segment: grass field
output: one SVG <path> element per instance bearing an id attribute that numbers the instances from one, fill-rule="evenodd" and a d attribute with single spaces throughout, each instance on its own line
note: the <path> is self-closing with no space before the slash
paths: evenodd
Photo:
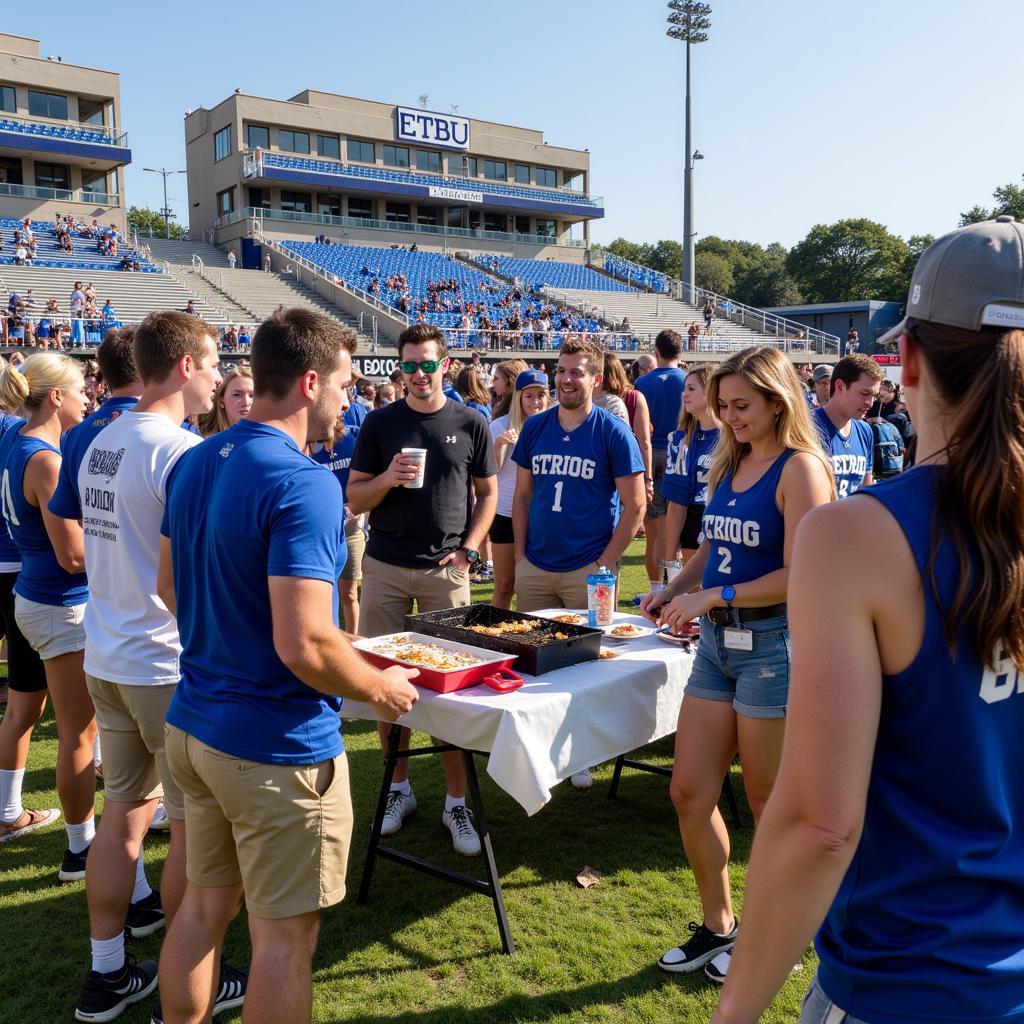
<path id="1" fill-rule="evenodd" d="M 560 784 L 550 804 L 531 819 L 480 771 L 517 954 L 502 956 L 490 900 L 379 860 L 368 906 L 356 906 L 355 897 L 382 762 L 375 730 L 368 723 L 346 722 L 344 728 L 350 762 L 356 822 L 349 876 L 351 898 L 326 912 L 314 969 L 314 1020 L 398 1024 L 528 1024 L 542 1021 L 556 1024 L 684 1024 L 708 1020 L 719 990 L 702 976 L 670 976 L 656 969 L 658 955 L 687 937 L 686 922 L 700 917 L 695 885 L 685 862 L 664 777 L 626 772 L 616 801 L 606 799 L 610 764 L 595 770 L 595 786 L 581 792 Z M 57 884 L 54 874 L 65 844 L 64 828 L 52 828 L 0 847 L 0 931 L 3 962 L 0 971 L 0 1023 L 41 1024 L 69 1020 L 88 961 L 88 924 L 83 883 Z M 412 770 L 420 809 L 393 843 L 410 852 L 476 873 L 483 866 L 456 858 L 440 823 L 443 791 L 439 766 L 420 760 Z M 25 803 L 31 806 L 57 806 L 54 788 L 55 726 L 49 713 L 36 731 L 25 786 Z M 791 978 L 763 1020 L 776 1023 L 797 1021 L 800 1001 L 813 973 L 813 953 L 806 954 L 803 971 Z M 634 543 L 625 557 L 621 590 L 623 611 L 634 593 L 645 588 L 641 543 Z M 733 836 L 733 886 L 740 908 L 751 835 L 749 827 Z M 248 942 L 243 913 L 230 932 L 225 951 L 232 963 L 248 962 Z M 157 886 L 167 846 L 164 838 L 149 838 L 144 851 L 150 879 Z M 162 933 L 128 945 L 140 959 L 158 956 Z M 602 883 L 585 891 L 574 880 L 584 863 L 603 871 Z M 644 751 L 649 760 L 671 764 L 671 736 Z M 149 1021 L 148 1000 L 119 1018 L 129 1024 Z M 483 601 L 489 589 L 475 586 L 474 598 Z M 228 1013 L 218 1021 L 239 1021 L 239 1013 Z"/>

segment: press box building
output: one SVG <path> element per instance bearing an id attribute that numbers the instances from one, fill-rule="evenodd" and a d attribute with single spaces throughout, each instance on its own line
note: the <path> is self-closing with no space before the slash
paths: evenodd
<path id="1" fill-rule="evenodd" d="M 57 212 L 90 221 L 94 218 L 125 231 L 124 168 L 132 161 L 126 133 L 122 130 L 119 76 L 114 72 L 65 63 L 58 57 L 41 57 L 39 40 L 0 32 L 0 217 L 52 221 Z"/>
<path id="2" fill-rule="evenodd" d="M 265 99 L 237 92 L 212 108 L 192 110 L 184 119 L 191 228 L 246 256 L 255 226 L 268 237 L 307 239 L 323 234 L 337 242 L 383 246 L 397 244 L 435 249 L 450 248 L 536 258 L 582 259 L 589 240 L 589 222 L 604 215 L 601 198 L 590 194 L 589 152 L 547 145 L 541 131 L 307 89 L 288 100 Z"/>

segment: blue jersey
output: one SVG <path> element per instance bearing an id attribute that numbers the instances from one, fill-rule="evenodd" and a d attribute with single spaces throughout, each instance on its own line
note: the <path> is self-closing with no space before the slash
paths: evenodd
<path id="1" fill-rule="evenodd" d="M 532 564 L 547 572 L 566 572 L 576 570 L 596 560 L 608 543 L 620 515 L 615 479 L 644 472 L 637 441 L 626 423 L 601 408 L 594 407 L 584 422 L 568 433 L 560 426 L 557 407 L 527 418 L 511 458 L 532 474 L 533 486 L 525 554 Z"/>
<path id="2" fill-rule="evenodd" d="M 661 485 L 661 494 L 664 499 L 684 506 L 688 505 L 689 485 L 686 470 L 686 459 L 688 447 L 685 430 L 680 429 L 669 433 L 667 440 L 665 473 Z"/>
<path id="3" fill-rule="evenodd" d="M 101 430 L 138 403 L 138 397 L 118 397 L 109 399 L 81 423 L 65 433 L 61 440 L 62 459 L 57 486 L 48 506 L 55 515 L 70 519 L 80 519 L 82 515 L 79 500 L 77 486 L 79 470 L 86 451 Z"/>
<path id="4" fill-rule="evenodd" d="M 760 578 L 783 567 L 785 532 L 784 518 L 776 503 L 776 493 L 784 466 L 795 452 L 792 448 L 782 452 L 754 484 L 742 492 L 732 490 L 732 473 L 723 479 L 708 502 L 702 522 L 704 536 L 710 547 L 702 584 L 704 589 L 730 584 L 736 585 Z"/>
<path id="5" fill-rule="evenodd" d="M 936 551 L 935 574 L 938 598 L 929 581 L 937 487 L 943 468 L 924 465 L 864 491 L 884 505 L 905 534 L 924 582 L 925 629 L 922 647 L 908 669 L 883 679 L 881 713 L 860 843 L 817 939 L 820 981 L 827 995 L 852 1016 L 877 1024 L 912 1021 L 1013 1022 L 1024 1020 L 1024 783 L 1015 759 L 1024 730 L 1024 679 L 1007 658 L 997 655 L 995 672 L 984 668 L 970 634 L 960 631 L 955 657 L 946 644 L 940 607 L 948 607 L 962 578 L 951 538 L 943 538 Z"/>
<path id="6" fill-rule="evenodd" d="M 442 387 L 443 392 L 446 397 L 460 404 L 465 404 L 464 400 L 451 383 L 445 381 Z"/>
<path id="7" fill-rule="evenodd" d="M 874 450 L 873 437 L 870 425 L 862 420 L 851 420 L 849 435 L 844 437 L 829 417 L 825 407 L 820 407 L 813 412 L 812 418 L 824 451 L 830 456 L 835 477 L 838 498 L 844 498 L 854 493 L 861 487 L 865 475 L 872 471 Z"/>
<path id="8" fill-rule="evenodd" d="M 355 449 L 356 439 L 359 432 L 358 428 L 348 428 L 345 433 L 333 448 L 323 447 L 312 456 L 314 460 L 332 472 L 341 485 L 343 502 L 347 500 L 347 487 L 352 457 Z"/>
<path id="9" fill-rule="evenodd" d="M 301 453 L 290 436 L 262 423 L 244 419 L 193 448 L 180 459 L 168 481 L 167 502 L 161 532 L 171 540 L 179 632 L 182 644 L 181 677 L 166 720 L 227 754 L 263 763 L 310 764 L 338 755 L 342 749 L 338 717 L 341 700 L 306 687 L 282 662 L 275 649 L 267 577 L 280 576 L 320 580 L 335 585 L 348 553 L 342 540 L 343 511 L 337 484 L 330 474 Z M 337 595 L 333 602 L 337 624 Z"/>
<path id="10" fill-rule="evenodd" d="M 491 419 L 491 413 L 490 408 L 474 401 L 468 401 L 464 402 L 467 407 L 475 410 L 481 414 L 488 423 Z"/>
<path id="11" fill-rule="evenodd" d="M 23 435 L 20 428 L 12 428 L 0 440 L 0 464 L 3 468 L 0 486 L 4 516 L 12 537 L 21 557 L 22 567 L 14 587 L 14 593 L 39 604 L 68 607 L 86 603 L 88 596 L 86 573 L 70 574 L 61 567 L 51 544 L 39 506 L 32 505 L 25 499 L 23 478 L 29 459 L 41 451 L 60 452 L 42 439 Z"/>
<path id="12" fill-rule="evenodd" d="M 11 536 L 5 517 L 0 522 L 0 564 L 11 566 L 11 571 L 15 571 L 14 567 L 19 565 L 21 561 L 21 556 Z M 27 421 L 0 411 L 0 438 L 11 429 L 17 428 Z"/>
<path id="13" fill-rule="evenodd" d="M 635 385 L 636 389 L 643 394 L 648 404 L 652 426 L 652 446 L 655 451 L 667 449 L 668 434 L 675 430 L 680 417 L 682 395 L 685 383 L 686 373 L 678 368 L 658 368 L 638 378 Z"/>
<path id="14" fill-rule="evenodd" d="M 719 428 L 704 430 L 697 426 L 687 450 L 686 473 L 689 489 L 687 506 L 706 506 L 711 463 L 719 436 Z"/>
<path id="15" fill-rule="evenodd" d="M 358 428 L 368 415 L 369 411 L 361 402 L 352 402 L 343 417 L 343 423 L 349 427 Z"/>

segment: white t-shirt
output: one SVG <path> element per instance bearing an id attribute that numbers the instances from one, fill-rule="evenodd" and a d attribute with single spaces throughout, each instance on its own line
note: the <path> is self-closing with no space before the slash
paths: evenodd
<path id="1" fill-rule="evenodd" d="M 498 497 L 496 514 L 508 517 L 512 517 L 512 505 L 517 473 L 517 467 L 511 456 L 515 445 L 511 445 L 506 449 L 504 461 L 497 474 Z M 505 415 L 497 418 L 490 423 L 489 427 L 492 445 L 499 436 L 507 430 L 509 425 L 509 417 Z"/>
<path id="2" fill-rule="evenodd" d="M 176 621 L 156 592 L 161 522 L 165 506 L 167 477 L 179 457 L 202 440 L 161 415 L 128 411 L 102 430 L 85 452 L 78 475 L 78 490 L 82 507 L 86 564 L 90 591 L 85 614 L 85 672 L 104 680 L 128 685 L 177 684 L 181 649 Z"/>

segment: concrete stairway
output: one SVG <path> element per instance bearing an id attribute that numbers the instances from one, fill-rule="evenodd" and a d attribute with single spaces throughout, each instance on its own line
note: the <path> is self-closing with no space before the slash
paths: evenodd
<path id="1" fill-rule="evenodd" d="M 194 255 L 199 256 L 207 267 L 229 267 L 226 253 L 216 246 L 208 243 L 181 240 L 139 237 L 139 246 L 148 245 L 152 252 L 152 261 L 159 263 L 165 261 L 174 266 L 191 266 Z"/>
<path id="2" fill-rule="evenodd" d="M 220 324 L 228 320 L 219 306 L 189 290 L 183 282 L 171 274 L 145 274 L 97 271 L 85 273 L 79 270 L 5 266 L 0 269 L 0 284 L 6 288 L 3 297 L 13 290 L 24 296 L 31 287 L 36 304 L 32 311 L 33 319 L 41 315 L 51 297 L 58 300 L 61 317 L 70 317 L 70 295 L 76 281 L 93 284 L 96 290 L 96 305 L 101 308 L 108 298 L 112 300 L 119 319 L 126 324 L 139 322 L 152 312 L 168 310 L 183 310 L 190 298 L 194 301 L 196 312 L 209 323 Z"/>

